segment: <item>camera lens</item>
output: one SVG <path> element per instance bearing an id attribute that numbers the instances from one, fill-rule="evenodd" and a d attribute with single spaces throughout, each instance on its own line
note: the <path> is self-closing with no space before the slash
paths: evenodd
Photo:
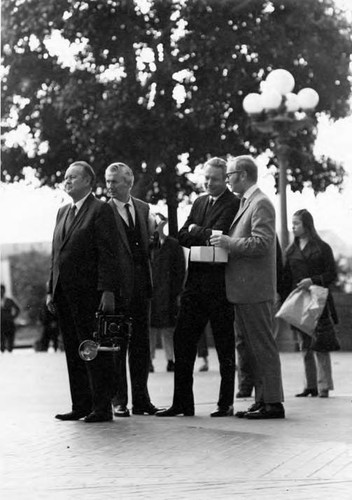
<path id="1" fill-rule="evenodd" d="M 110 323 L 108 329 L 109 332 L 115 334 L 113 333 L 118 333 L 119 329 L 119 328 L 118 324 L 114 323 Z"/>

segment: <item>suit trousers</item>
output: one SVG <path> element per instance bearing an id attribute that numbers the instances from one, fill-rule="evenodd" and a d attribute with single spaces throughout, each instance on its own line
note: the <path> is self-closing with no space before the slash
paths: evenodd
<path id="1" fill-rule="evenodd" d="M 62 333 L 67 363 L 72 403 L 72 410 L 86 412 L 87 414 L 91 411 L 106 412 L 111 412 L 112 382 L 113 367 L 111 353 L 105 352 L 99 352 L 96 358 L 91 361 L 83 361 L 80 357 L 78 351 L 81 342 L 88 339 L 93 339 L 92 335 L 95 327 L 95 315 L 99 302 L 99 293 L 93 296 L 88 293 L 81 297 L 78 293 L 69 301 L 66 295 L 60 286 L 54 299 L 57 308 L 60 328 Z"/>
<path id="2" fill-rule="evenodd" d="M 265 302 L 249 304 L 234 304 L 235 316 L 235 330 L 244 340 L 245 348 L 248 354 L 254 380 L 255 390 L 255 401 L 267 403 L 278 403 L 283 401 L 283 395 L 281 371 L 281 366 L 279 354 L 273 335 L 273 301 L 265 301 Z"/>
<path id="3" fill-rule="evenodd" d="M 247 351 L 245 338 L 244 338 L 242 330 L 235 330 L 235 341 L 237 353 L 238 380 L 238 386 L 239 392 L 247 393 L 251 394 L 254 386 L 253 371 L 251 364 L 251 357 Z"/>
<path id="4" fill-rule="evenodd" d="M 146 293 L 145 288 L 144 270 L 136 274 L 133 295 L 126 312 L 132 319 L 132 335 L 127 349 L 122 350 L 114 355 L 115 367 L 115 376 L 116 390 L 112 401 L 114 405 L 128 406 L 128 389 L 126 359 L 128 353 L 129 370 L 131 383 L 132 403 L 133 407 L 140 408 L 146 408 L 150 403 L 150 398 L 147 386 L 149 373 L 150 353 L 149 325 L 150 323 L 150 310 L 151 302 Z"/>
<path id="5" fill-rule="evenodd" d="M 179 408 L 190 408 L 194 407 L 193 382 L 193 373 L 197 350 L 197 344 L 209 320 L 210 322 L 219 361 L 221 381 L 218 402 L 218 406 L 226 408 L 233 404 L 234 394 L 235 364 L 235 352 L 233 322 L 234 318 L 233 306 L 227 301 L 225 287 L 215 287 L 210 291 L 200 291 L 196 289 L 186 289 L 181 298 L 181 305 L 174 336 L 175 364 L 173 405 Z"/>
<path id="6" fill-rule="evenodd" d="M 174 361 L 174 355 L 173 336 L 175 328 L 173 325 L 168 327 L 150 327 L 150 343 L 151 359 L 155 358 L 156 345 L 159 336 L 161 339 L 162 345 L 165 355 L 167 361 Z"/>
<path id="7" fill-rule="evenodd" d="M 303 357 L 305 376 L 305 389 L 318 389 L 318 391 L 325 390 L 333 390 L 334 388 L 332 376 L 331 358 L 329 352 L 317 352 L 310 349 L 311 337 L 297 329 L 292 329 L 297 332 L 300 340 L 300 347 Z"/>

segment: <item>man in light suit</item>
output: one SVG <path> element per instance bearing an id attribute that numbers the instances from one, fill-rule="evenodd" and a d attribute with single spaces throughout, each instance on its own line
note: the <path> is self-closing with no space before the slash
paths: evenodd
<path id="1" fill-rule="evenodd" d="M 240 334 L 244 341 L 253 372 L 255 391 L 255 403 L 245 412 L 237 412 L 235 416 L 256 419 L 285 418 L 285 412 L 282 404 L 283 398 L 280 358 L 273 334 L 273 309 L 276 290 L 276 243 L 274 207 L 268 198 L 257 186 L 258 169 L 254 159 L 249 156 L 239 156 L 228 163 L 227 175 L 231 189 L 241 197 L 241 206 L 229 230 L 229 235 L 213 236 L 210 240 L 212 244 L 226 248 L 229 253 L 229 261 L 225 271 L 227 298 L 234 305 L 235 315 L 235 332 Z"/>
<path id="2" fill-rule="evenodd" d="M 130 195 L 134 180 L 133 172 L 126 164 L 117 162 L 108 166 L 105 173 L 106 186 L 108 194 L 111 198 L 108 204 L 112 207 L 115 218 L 114 234 L 118 236 L 117 251 L 117 257 L 120 269 L 120 278 L 115 297 L 117 310 L 125 313 L 132 318 L 132 333 L 128 349 L 132 396 L 132 413 L 137 415 L 154 414 L 159 410 L 151 403 L 147 386 L 150 356 L 149 337 L 150 307 L 152 292 L 152 284 L 150 254 L 150 246 L 152 242 L 155 229 L 155 222 L 150 213 L 148 204 Z M 118 417 L 129 417 L 130 413 L 127 406 L 128 400 L 128 392 L 126 368 L 126 351 L 117 354 L 115 358 L 116 381 L 117 385 L 113 399 L 114 415 Z"/>
<path id="3" fill-rule="evenodd" d="M 155 415 L 159 417 L 173 417 L 179 415 L 194 416 L 193 372 L 197 351 L 197 344 L 209 320 L 211 325 L 220 366 L 221 381 L 217 409 L 211 413 L 211 417 L 224 417 L 233 415 L 234 384 L 235 376 L 235 352 L 233 323 L 234 319 L 232 306 L 226 297 L 225 280 L 225 263 L 189 262 L 187 281 L 181 297 L 181 305 L 174 335 L 175 366 L 173 403 L 171 407 Z M 185 247 L 209 245 L 209 239 L 214 229 L 227 233 L 239 206 L 239 199 L 228 190 L 226 183 L 226 163 L 223 159 L 214 157 L 207 161 L 204 167 L 205 186 L 207 194 L 196 199 L 186 222 L 179 232 L 179 243 Z"/>
<path id="4" fill-rule="evenodd" d="M 100 353 L 93 361 L 85 362 L 79 356 L 78 349 L 81 342 L 88 339 L 93 340 L 93 332 L 95 328 L 95 314 L 98 309 L 110 314 L 114 314 L 114 291 L 117 287 L 118 273 L 116 253 L 117 239 L 114 235 L 114 218 L 111 207 L 94 197 L 91 192 L 95 179 L 94 171 L 89 164 L 83 161 L 78 161 L 71 164 L 65 174 L 65 189 L 74 202 L 59 209 L 53 238 L 51 271 L 48 286 L 46 303 L 50 312 L 57 314 L 65 348 L 72 402 L 72 412 L 55 415 L 58 420 L 78 420 L 84 417 L 86 422 L 100 422 L 112 420 L 111 402 L 112 392 L 111 382 L 112 376 L 112 356 L 108 353 Z"/>

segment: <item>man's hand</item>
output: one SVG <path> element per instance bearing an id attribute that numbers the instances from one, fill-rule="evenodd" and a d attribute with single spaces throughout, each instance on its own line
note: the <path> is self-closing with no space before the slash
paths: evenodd
<path id="1" fill-rule="evenodd" d="M 225 248 L 228 252 L 230 249 L 230 237 L 226 235 L 220 234 L 215 234 L 217 235 L 212 235 L 209 240 L 211 245 L 218 247 Z"/>
<path id="2" fill-rule="evenodd" d="M 46 301 L 46 305 L 49 312 L 55 315 L 56 313 L 56 309 L 55 305 L 53 301 L 53 297 L 52 294 L 47 294 Z"/>
<path id="3" fill-rule="evenodd" d="M 103 291 L 102 295 L 99 308 L 103 313 L 108 314 L 114 314 L 115 310 L 115 302 L 114 293 L 109 291 Z"/>

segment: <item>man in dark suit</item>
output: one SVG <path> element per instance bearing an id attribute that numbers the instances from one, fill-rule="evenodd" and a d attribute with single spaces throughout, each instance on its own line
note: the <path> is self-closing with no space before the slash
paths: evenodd
<path id="1" fill-rule="evenodd" d="M 216 235 L 211 237 L 211 243 L 227 249 L 229 257 L 225 275 L 228 300 L 235 306 L 235 330 L 244 340 L 245 350 L 249 357 L 255 388 L 255 403 L 245 412 L 237 412 L 235 416 L 252 420 L 257 419 L 284 418 L 283 395 L 280 359 L 273 333 L 274 302 L 277 288 L 276 275 L 276 251 L 275 210 L 269 199 L 257 186 L 258 169 L 254 159 L 249 156 L 240 156 L 229 162 L 227 173 L 232 191 L 241 196 L 241 206 L 229 230 L 229 235 Z"/>
<path id="2" fill-rule="evenodd" d="M 89 164 L 83 161 L 78 161 L 71 164 L 65 174 L 65 189 L 74 202 L 59 209 L 53 239 L 51 272 L 48 284 L 47 307 L 53 313 L 57 313 L 65 347 L 72 401 L 72 412 L 55 415 L 58 420 L 78 420 L 84 417 L 86 422 L 99 422 L 112 420 L 111 403 L 112 389 L 111 385 L 112 369 L 112 356 L 108 353 L 100 353 L 93 361 L 85 362 L 79 356 L 78 349 L 81 342 L 92 337 L 95 324 L 95 313 L 99 309 L 106 313 L 114 314 L 114 293 L 118 272 L 115 250 L 117 242 L 114 232 L 114 219 L 111 207 L 95 198 L 91 192 L 95 179 L 94 171 Z"/>
<path id="3" fill-rule="evenodd" d="M 234 331 L 233 327 L 234 315 L 233 308 L 226 298 L 224 264 L 189 262 L 188 275 L 184 291 L 181 296 L 181 306 L 174 336 L 175 361 L 174 394 L 172 406 L 168 409 L 157 413 L 159 417 L 175 416 L 181 414 L 188 416 L 194 415 L 193 372 L 197 351 L 197 344 L 209 320 L 211 325 L 220 366 L 221 384 L 217 410 L 212 413 L 212 418 L 233 415 L 235 363 Z M 226 162 L 219 158 L 212 158 L 204 165 L 205 185 L 207 195 L 199 197 L 194 203 L 187 221 L 179 232 L 179 242 L 186 247 L 208 245 L 212 230 L 221 230 L 226 234 L 239 208 L 239 200 L 226 188 Z"/>
<path id="4" fill-rule="evenodd" d="M 117 309 L 129 315 L 132 319 L 132 333 L 128 348 L 132 396 L 132 413 L 137 415 L 154 414 L 158 409 L 151 403 L 147 386 L 150 359 L 149 332 L 150 304 L 152 293 L 152 287 L 150 249 L 155 229 L 155 219 L 151 216 L 148 204 L 130 195 L 134 180 L 133 172 L 128 166 L 122 163 L 113 163 L 106 169 L 105 177 L 108 194 L 111 198 L 109 204 L 113 210 L 115 218 L 114 234 L 118 236 L 117 257 L 121 271 L 119 284 L 116 294 Z M 128 392 L 126 368 L 126 352 L 121 352 L 115 357 L 117 386 L 113 400 L 114 415 L 120 417 L 128 417 L 130 413 L 127 407 L 128 399 Z"/>

